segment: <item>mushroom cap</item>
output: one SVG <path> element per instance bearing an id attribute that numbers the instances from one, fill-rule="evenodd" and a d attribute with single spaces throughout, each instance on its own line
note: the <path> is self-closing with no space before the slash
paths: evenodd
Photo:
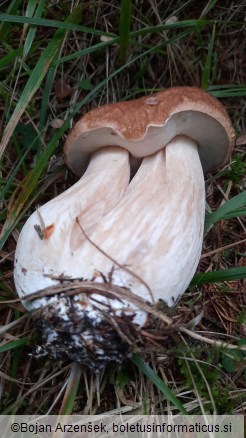
<path id="1" fill-rule="evenodd" d="M 67 137 L 64 149 L 65 159 L 69 167 L 78 175 L 82 174 L 87 164 L 91 153 L 105 146 L 119 146 L 125 148 L 135 157 L 143 157 L 151 155 L 161 149 L 178 135 L 184 135 L 197 142 L 200 158 L 204 173 L 226 162 L 230 157 L 235 141 L 235 132 L 229 117 L 224 107 L 218 100 L 199 88 L 193 87 L 174 87 L 157 93 L 134 100 L 106 105 L 95 109 L 84 115 L 76 124 Z"/>

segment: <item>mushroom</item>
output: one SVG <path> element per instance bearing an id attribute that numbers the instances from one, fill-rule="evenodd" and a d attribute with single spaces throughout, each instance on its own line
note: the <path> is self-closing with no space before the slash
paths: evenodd
<path id="1" fill-rule="evenodd" d="M 65 158 L 68 165 L 77 175 L 81 175 L 90 159 L 88 167 L 78 183 L 34 212 L 21 231 L 16 250 L 14 276 L 17 291 L 27 309 L 42 309 L 39 319 L 45 341 L 42 351 L 48 352 L 58 358 L 66 358 L 85 363 L 96 370 L 111 361 L 121 361 L 132 349 L 131 333 L 144 326 L 149 315 L 123 292 L 127 291 L 144 302 L 154 305 L 161 299 L 171 307 L 188 287 L 198 265 L 202 247 L 205 207 L 205 193 L 203 173 L 227 161 L 233 149 L 235 134 L 228 115 L 220 102 L 200 89 L 192 87 L 175 87 L 140 99 L 108 105 L 93 110 L 79 120 L 68 136 L 65 146 Z M 34 292 L 59 284 L 60 278 L 73 280 L 79 278 L 90 284 L 90 293 L 79 293 L 72 298 L 64 293 L 52 298 L 40 298 L 34 301 L 28 301 L 28 296 Z M 137 171 L 129 183 L 130 169 L 129 156 L 143 159 Z M 99 283 L 105 283 L 119 292 L 114 296 L 99 291 Z M 91 290 L 91 284 L 96 286 Z"/>

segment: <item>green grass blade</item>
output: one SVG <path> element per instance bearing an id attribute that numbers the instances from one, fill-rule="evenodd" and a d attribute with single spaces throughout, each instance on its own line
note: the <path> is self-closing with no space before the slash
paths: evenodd
<path id="1" fill-rule="evenodd" d="M 56 65 L 69 61 L 73 59 L 79 58 L 86 55 L 107 47 L 116 43 L 119 42 L 119 37 L 115 37 L 105 42 L 97 43 L 99 44 L 94 44 L 93 46 L 85 48 L 85 49 L 78 51 L 75 52 L 70 55 L 68 55 L 64 57 L 59 58 L 58 60 L 53 62 L 54 65 Z"/>
<path id="2" fill-rule="evenodd" d="M 41 56 L 33 70 L 29 78 L 12 115 L 5 129 L 2 140 L 0 146 L 0 160 L 10 139 L 13 132 L 25 110 L 28 104 L 38 89 L 48 70 L 57 52 L 60 47 L 64 37 L 65 33 L 64 29 L 58 29 L 55 33 L 53 39 L 49 42 L 48 46 L 44 50 Z M 69 16 L 68 20 L 72 20 L 70 19 L 73 18 L 74 12 Z"/>
<path id="3" fill-rule="evenodd" d="M 203 17 L 216 5 L 217 1 L 217 0 L 209 0 L 207 4 L 203 10 L 200 16 L 201 19 Z"/>
<path id="4" fill-rule="evenodd" d="M 34 14 L 37 4 L 38 0 L 29 0 L 27 5 L 26 14 L 27 17 L 32 17 Z"/>
<path id="5" fill-rule="evenodd" d="M 246 85 L 220 85 L 222 86 L 216 85 L 214 86 L 210 85 L 207 90 L 207 91 L 215 97 L 219 98 L 234 97 L 239 97 L 246 96 Z"/>
<path id="6" fill-rule="evenodd" d="M 51 93 L 54 80 L 56 72 L 56 70 L 52 65 L 50 68 L 46 78 L 43 94 L 41 105 L 40 113 L 39 128 L 41 133 L 43 132 L 45 125 L 47 113 L 47 109 L 49 102 L 50 95 Z"/>
<path id="7" fill-rule="evenodd" d="M 173 405 L 177 407 L 182 414 L 187 415 L 188 415 L 188 413 L 183 405 L 167 386 L 159 376 L 154 372 L 152 368 L 141 359 L 141 357 L 135 354 L 131 359 L 132 361 L 152 382 L 166 397 Z"/>
<path id="8" fill-rule="evenodd" d="M 52 28 L 52 27 L 63 30 L 71 30 L 101 36 L 116 36 L 106 32 L 101 31 L 91 28 L 75 24 L 67 20 L 64 22 L 60 21 L 52 20 L 36 17 L 29 17 L 14 15 L 0 14 L 0 21 L 5 22 L 34 25 L 37 26 L 42 26 Z M 79 18 L 79 14 L 77 14 L 77 18 Z"/>
<path id="9" fill-rule="evenodd" d="M 107 32 L 99 31 L 95 29 L 71 23 L 52 20 L 41 18 L 29 17 L 25 17 L 16 15 L 0 14 L 0 21 L 5 22 L 25 24 L 40 26 L 50 27 L 50 28 L 54 27 L 59 29 L 72 30 L 85 33 L 101 36 L 115 37 L 115 35 Z M 195 28 L 202 27 L 206 25 L 214 22 L 215 21 L 194 19 L 192 20 L 186 20 L 166 25 L 166 24 L 154 26 L 148 26 L 139 30 L 130 33 L 130 37 L 133 38 L 138 36 L 161 32 L 161 31 L 166 30 L 185 28 Z"/>
<path id="10" fill-rule="evenodd" d="M 17 48 L 19 49 L 12 50 L 7 54 L 0 59 L 0 70 L 1 70 L 7 67 L 10 63 L 15 61 L 17 56 L 21 56 L 23 52 L 23 48 Z"/>
<path id="11" fill-rule="evenodd" d="M 228 281 L 232 281 L 241 279 L 246 278 L 246 267 L 241 267 L 233 268 L 222 270 L 218 270 L 213 272 L 201 273 L 195 274 L 190 284 L 190 286 L 199 285 L 197 286 L 204 284 L 221 282 Z"/>
<path id="12" fill-rule="evenodd" d="M 38 2 L 38 6 L 37 4 L 37 0 L 33 0 L 33 2 L 28 10 L 26 16 L 31 17 L 34 13 L 34 16 L 39 18 L 42 14 L 44 9 L 46 0 L 41 0 Z M 30 50 L 36 34 L 37 27 L 33 27 L 29 29 L 29 30 L 25 40 L 23 54 L 23 58 L 24 60 L 27 56 Z M 37 8 L 36 12 L 35 13 L 36 4 Z"/>
<path id="13" fill-rule="evenodd" d="M 12 379 L 17 379 L 17 374 L 18 370 L 21 365 L 20 360 L 21 348 L 16 347 L 13 352 L 12 357 L 11 376 Z M 8 391 L 8 400 L 11 401 L 12 396 L 12 392 L 14 388 L 14 383 L 13 380 L 10 384 Z"/>
<path id="14" fill-rule="evenodd" d="M 214 44 L 215 36 L 215 26 L 214 24 L 212 34 L 209 45 L 208 50 L 208 52 L 204 68 L 202 77 L 201 88 L 205 90 L 207 90 L 210 79 L 211 67 L 212 56 Z"/>
<path id="15" fill-rule="evenodd" d="M 214 223 L 220 220 L 226 219 L 226 215 L 230 215 L 230 217 L 237 217 L 238 212 L 236 211 L 240 208 L 246 206 L 246 191 L 244 191 L 226 202 L 214 212 L 212 213 L 207 213 L 205 221 L 205 233 L 207 233 Z"/>
<path id="16" fill-rule="evenodd" d="M 224 219 L 229 219 L 237 217 L 246 217 L 246 209 L 239 209 L 228 213 L 224 215 Z"/>
<path id="17" fill-rule="evenodd" d="M 15 15 L 17 11 L 22 0 L 12 0 L 9 5 L 6 11 L 6 15 L 13 14 L 11 15 Z M 7 31 L 9 26 L 8 22 L 4 22 L 4 21 L 0 19 L 0 21 L 3 21 L 0 24 L 0 41 L 3 41 L 3 39 Z M 4 13 L 3 15 L 5 15 Z"/>
<path id="18" fill-rule="evenodd" d="M 25 345 L 29 342 L 29 338 L 27 337 L 26 337 L 12 341 L 0 346 L 0 354 L 15 348 Z"/>
<path id="19" fill-rule="evenodd" d="M 1 189 L 0 196 L 0 202 L 3 201 L 3 200 L 11 185 L 14 179 L 20 168 L 24 162 L 29 152 L 33 145 L 32 142 L 23 154 L 17 165 L 15 167 L 11 175 L 9 176 L 3 189 Z"/>
<path id="20" fill-rule="evenodd" d="M 121 65 L 125 64 L 127 56 L 127 52 L 129 43 L 130 30 L 131 20 L 131 8 L 132 4 L 131 0 L 122 0 L 121 3 L 121 9 L 119 23 L 119 32 L 120 54 L 120 61 Z"/>
<path id="21" fill-rule="evenodd" d="M 197 29 L 205 26 L 212 23 L 211 22 L 210 20 L 201 20 L 195 19 L 193 20 L 189 20 L 179 21 L 172 24 L 164 24 L 153 26 L 148 26 L 146 27 L 130 33 L 130 37 L 132 38 L 145 35 L 157 33 L 167 30 L 178 29 L 183 28 L 181 29 L 190 28 L 190 33 L 193 28 Z"/>

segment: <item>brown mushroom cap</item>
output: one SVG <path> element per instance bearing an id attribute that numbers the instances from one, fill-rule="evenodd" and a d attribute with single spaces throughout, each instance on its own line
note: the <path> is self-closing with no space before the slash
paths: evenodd
<path id="1" fill-rule="evenodd" d="M 140 98 L 135 100 L 106 105 L 93 110 L 83 116 L 76 124 L 69 134 L 64 147 L 65 158 L 68 165 L 77 175 L 81 175 L 87 163 L 91 153 L 104 146 L 119 146 L 125 148 L 135 157 L 144 157 L 152 154 L 163 148 L 174 138 L 179 135 L 185 135 L 197 143 L 200 157 L 204 173 L 226 162 L 230 157 L 235 141 L 235 132 L 229 117 L 224 107 L 218 100 L 202 90 L 194 87 L 173 87 L 161 92 Z"/>

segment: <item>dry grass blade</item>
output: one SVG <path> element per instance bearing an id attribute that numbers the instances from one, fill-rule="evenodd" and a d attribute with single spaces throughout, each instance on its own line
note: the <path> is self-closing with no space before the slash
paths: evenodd
<path id="1" fill-rule="evenodd" d="M 59 413 L 59 415 L 68 415 L 72 413 L 75 399 L 78 389 L 80 381 L 80 379 L 83 369 L 81 365 L 77 364 L 73 364 L 70 370 L 69 376 L 67 380 L 67 384 L 61 407 Z"/>

